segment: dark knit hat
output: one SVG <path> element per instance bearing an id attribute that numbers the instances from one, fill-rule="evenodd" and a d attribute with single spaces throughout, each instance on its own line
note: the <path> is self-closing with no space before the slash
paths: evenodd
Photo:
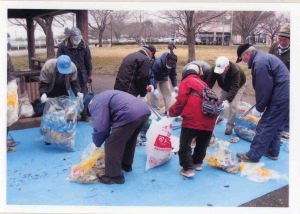
<path id="1" fill-rule="evenodd" d="M 290 38 L 290 24 L 288 23 L 284 23 L 286 24 L 283 24 L 278 34 L 279 37 L 283 37 Z"/>

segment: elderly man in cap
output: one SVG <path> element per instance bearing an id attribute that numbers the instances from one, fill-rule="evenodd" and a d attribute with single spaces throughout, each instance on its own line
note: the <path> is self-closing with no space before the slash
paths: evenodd
<path id="1" fill-rule="evenodd" d="M 206 80 L 207 85 L 211 88 L 213 87 L 216 81 L 217 81 L 220 88 L 222 89 L 220 98 L 223 102 L 223 106 L 229 106 L 229 113 L 225 133 L 227 135 L 231 135 L 235 120 L 237 107 L 238 103 L 241 99 L 242 96 L 245 89 L 246 76 L 242 69 L 236 64 L 232 62 L 225 56 L 221 56 L 217 58 L 215 65 L 211 70 Z M 219 120 L 223 120 L 223 118 L 219 118 Z M 227 109 L 226 107 L 223 108 Z M 224 113 L 222 116 L 223 117 Z"/>
<path id="2" fill-rule="evenodd" d="M 278 34 L 278 42 L 275 42 L 271 47 L 269 51 L 269 53 L 274 55 L 276 56 L 285 64 L 289 71 L 290 71 L 290 25 L 289 23 L 285 23 L 281 28 Z"/>
<path id="3" fill-rule="evenodd" d="M 153 93 L 151 93 L 151 97 L 150 102 L 151 100 L 151 105 L 155 107 L 158 110 L 160 110 L 159 95 L 159 90 L 158 92 L 159 89 L 161 93 L 164 101 L 165 107 L 165 111 L 164 113 L 166 114 L 168 110 L 171 105 L 172 96 L 171 91 L 169 84 L 169 77 L 170 79 L 175 93 L 178 93 L 177 78 L 177 73 L 176 69 L 177 57 L 175 54 L 166 52 L 159 57 L 157 57 L 151 66 L 151 78 L 149 79 L 149 83 L 148 90 Z"/>
<path id="4" fill-rule="evenodd" d="M 57 57 L 61 56 L 62 55 L 68 55 L 76 66 L 77 67 L 78 81 L 81 88 L 81 94 L 82 92 L 85 96 L 86 95 L 88 91 L 87 86 L 87 82 L 91 83 L 92 81 L 92 68 L 91 53 L 88 44 L 86 44 L 79 29 L 74 27 L 70 31 L 70 36 L 63 41 L 59 46 L 57 52 Z M 87 113 L 87 108 L 84 108 L 83 112 L 81 114 L 81 119 L 82 121 L 86 121 L 88 120 Z"/>
<path id="5" fill-rule="evenodd" d="M 269 53 L 274 55 L 276 56 L 285 64 L 289 71 L 290 71 L 290 25 L 289 23 L 285 23 L 281 28 L 278 34 L 278 42 L 275 42 L 271 47 L 269 51 Z M 286 123 L 286 125 L 282 134 L 283 137 L 289 138 L 289 117 L 288 120 Z"/>
<path id="6" fill-rule="evenodd" d="M 263 155 L 268 157 L 273 160 L 277 160 L 280 152 L 280 140 L 282 131 L 289 115 L 289 104 L 290 82 L 290 77 L 288 69 L 282 61 L 273 55 L 259 51 L 249 44 L 243 44 L 238 47 L 237 52 L 238 57 L 237 62 L 241 61 L 248 66 L 248 67 L 252 72 L 252 82 L 256 98 L 256 107 L 252 110 L 252 114 L 257 117 L 261 117 L 256 128 L 256 134 L 251 144 L 250 149 L 247 153 L 238 153 L 237 156 L 241 161 L 248 162 L 258 162 Z"/>
<path id="7" fill-rule="evenodd" d="M 155 60 L 155 55 L 156 49 L 154 45 L 150 44 L 143 46 L 143 48 L 137 52 L 132 53 L 125 57 L 119 69 L 115 82 L 114 89 L 126 92 L 135 96 L 145 97 L 147 93 L 147 86 L 149 78 L 150 65 L 150 61 Z"/>

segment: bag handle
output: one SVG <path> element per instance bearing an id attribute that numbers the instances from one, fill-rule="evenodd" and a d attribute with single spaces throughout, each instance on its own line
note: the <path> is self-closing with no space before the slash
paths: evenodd
<path id="1" fill-rule="evenodd" d="M 88 83 L 88 92 L 91 93 L 95 93 L 93 91 L 92 84 L 93 83 Z"/>

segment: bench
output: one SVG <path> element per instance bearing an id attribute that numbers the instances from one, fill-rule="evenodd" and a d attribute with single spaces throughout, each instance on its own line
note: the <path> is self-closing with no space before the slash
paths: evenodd
<path id="1" fill-rule="evenodd" d="M 32 62 L 33 60 L 33 69 L 36 70 L 41 70 L 43 66 L 42 65 L 43 63 L 44 65 L 47 60 L 48 59 L 44 59 L 32 57 L 31 60 Z"/>

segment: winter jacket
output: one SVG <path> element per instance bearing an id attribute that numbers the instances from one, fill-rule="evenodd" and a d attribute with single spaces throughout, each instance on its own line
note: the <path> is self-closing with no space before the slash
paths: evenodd
<path id="1" fill-rule="evenodd" d="M 176 68 L 174 68 L 168 69 L 166 66 L 166 57 L 168 54 L 168 52 L 164 52 L 160 57 L 158 57 L 152 62 L 151 67 L 151 72 L 149 81 L 149 85 L 153 85 L 155 90 L 157 88 L 156 81 L 168 81 L 168 78 L 169 76 L 173 87 L 176 87 L 177 85 L 177 73 Z"/>
<path id="2" fill-rule="evenodd" d="M 92 100 L 89 107 L 89 111 L 91 115 L 92 119 L 93 135 L 93 141 L 99 148 L 109 135 L 111 128 L 113 129 L 124 125 L 133 122 L 141 117 L 146 115 L 150 116 L 151 112 L 148 107 L 144 102 L 128 93 L 122 91 L 114 90 L 108 90 L 96 95 Z M 126 132 L 126 130 L 123 131 Z"/>
<path id="3" fill-rule="evenodd" d="M 289 71 L 290 71 L 290 50 L 286 51 L 288 52 L 282 53 L 280 56 L 278 53 L 278 42 L 274 42 L 269 51 L 269 53 L 274 55 L 276 56 L 285 64 Z"/>
<path id="4" fill-rule="evenodd" d="M 56 73 L 58 72 L 57 67 L 57 59 L 48 59 L 42 68 L 40 74 L 39 91 L 41 96 L 44 92 L 45 93 L 47 94 L 51 92 L 53 88 L 55 83 Z M 76 94 L 81 90 L 77 80 L 77 71 L 76 67 L 74 63 L 72 63 L 72 73 L 69 74 L 65 74 L 65 78 L 66 90 L 72 89 L 73 93 Z"/>
<path id="5" fill-rule="evenodd" d="M 198 82 L 201 82 L 204 86 L 208 85 L 198 76 L 194 70 L 188 70 L 183 78 L 179 86 L 179 93 L 176 98 L 176 102 L 169 109 L 169 116 L 174 117 L 181 115 L 182 119 L 182 127 L 194 129 L 198 130 L 213 131 L 216 122 L 216 118 L 212 118 L 202 114 L 202 98 L 195 95 L 191 94 L 192 91 L 195 91 L 202 95 L 203 86 Z"/>
<path id="6" fill-rule="evenodd" d="M 191 64 L 195 64 L 202 68 L 203 73 L 204 74 L 200 76 L 201 80 L 206 81 L 207 78 L 211 70 L 211 66 L 207 63 L 205 61 L 197 60 L 198 61 L 193 61 L 184 66 L 184 68 L 182 70 L 182 76 L 183 78 L 185 71 L 186 73 L 187 67 Z"/>
<path id="7" fill-rule="evenodd" d="M 14 67 L 12 63 L 11 58 L 9 54 L 7 54 L 7 83 L 12 80 L 17 78 L 16 77 L 14 74 L 15 70 L 14 72 Z"/>
<path id="8" fill-rule="evenodd" d="M 83 40 L 78 44 L 77 48 L 73 48 L 73 46 L 71 42 L 69 37 L 61 43 L 58 48 L 57 53 L 57 58 L 61 55 L 68 55 L 73 63 L 75 64 L 77 68 L 78 80 L 81 87 L 86 85 L 86 84 L 88 80 L 88 76 L 92 73 L 92 62 L 91 53 L 88 44 L 85 44 L 84 40 Z"/>
<path id="9" fill-rule="evenodd" d="M 124 58 L 117 75 L 114 87 L 115 90 L 118 90 L 126 92 L 134 96 L 138 96 L 139 94 L 142 98 L 143 97 L 147 94 L 147 85 L 149 77 L 150 59 L 147 55 L 143 50 L 140 50 L 140 51 L 133 53 L 130 54 Z"/>
<path id="10" fill-rule="evenodd" d="M 240 88 L 244 85 L 246 81 L 246 77 L 245 74 L 241 68 L 237 65 L 231 62 L 228 63 L 230 63 L 230 67 L 226 74 L 225 75 L 225 80 L 223 83 L 223 77 L 219 74 L 215 73 L 214 70 L 215 66 L 213 66 L 206 80 L 206 82 L 211 89 L 214 85 L 216 81 L 217 81 L 220 88 L 225 91 L 228 92 L 226 99 L 229 103 L 231 103 Z"/>
<path id="11" fill-rule="evenodd" d="M 248 63 L 250 69 L 252 69 L 252 81 L 253 87 L 255 91 L 256 101 L 256 109 L 260 112 L 264 112 L 265 108 L 271 105 L 279 105 L 285 102 L 289 102 L 290 78 L 289 72 L 288 70 L 282 61 L 273 55 L 258 51 L 253 51 Z"/>

